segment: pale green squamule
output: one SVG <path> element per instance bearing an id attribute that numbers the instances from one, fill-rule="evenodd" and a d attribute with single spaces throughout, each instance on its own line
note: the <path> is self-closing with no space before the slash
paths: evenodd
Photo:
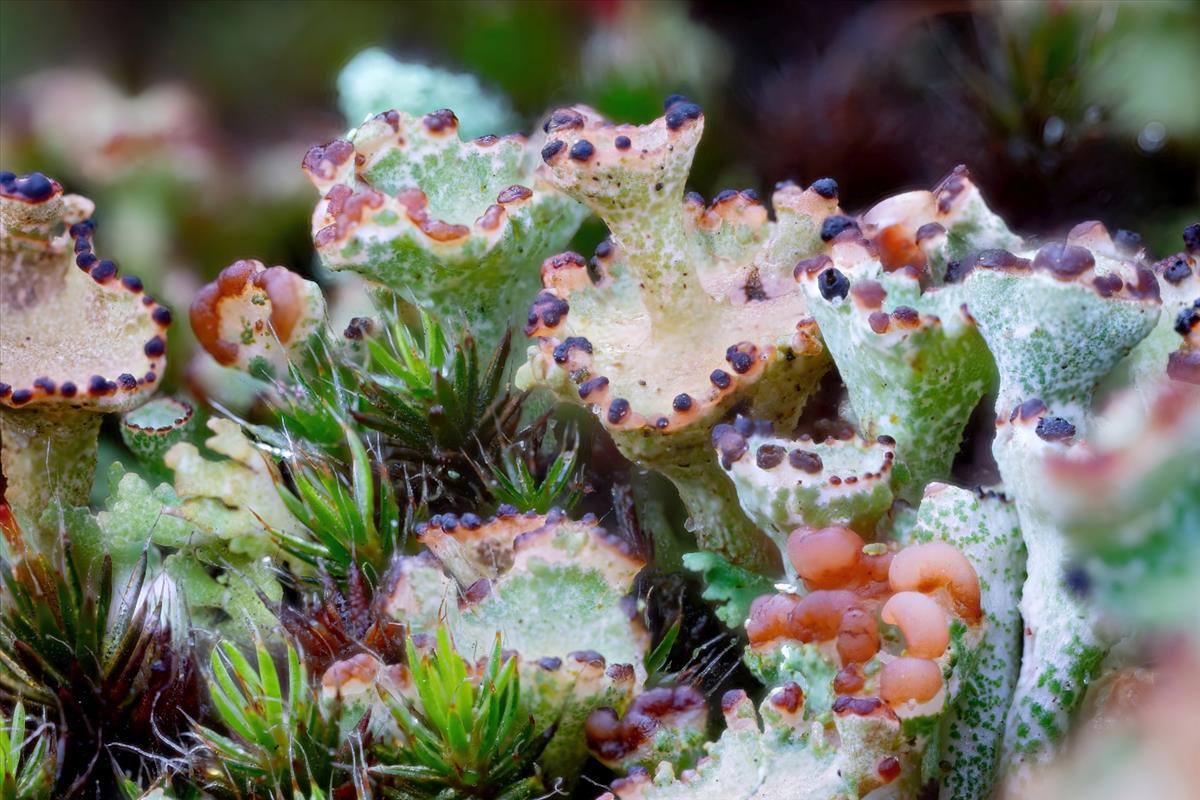
<path id="1" fill-rule="evenodd" d="M 876 523 L 891 509 L 893 501 L 891 485 L 894 445 L 862 440 L 857 437 L 816 441 L 808 437 L 795 440 L 755 434 L 744 436 L 733 426 L 721 426 L 714 435 L 718 460 L 733 481 L 740 504 L 751 520 L 769 535 L 778 548 L 791 578 L 794 569 L 786 557 L 787 540 L 792 531 L 803 526 L 818 528 L 834 525 L 847 525 L 869 540 L 874 539 Z"/>

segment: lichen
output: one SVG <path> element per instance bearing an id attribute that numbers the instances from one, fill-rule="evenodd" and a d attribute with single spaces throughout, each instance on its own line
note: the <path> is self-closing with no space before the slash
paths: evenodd
<path id="1" fill-rule="evenodd" d="M 1162 309 L 1154 329 L 1116 366 L 1102 387 L 1111 392 L 1127 385 L 1135 389 L 1146 409 L 1155 401 L 1165 374 L 1170 377 L 1172 361 L 1177 362 L 1175 379 L 1195 384 L 1200 382 L 1200 356 L 1184 354 L 1200 350 L 1197 344 L 1188 349 L 1180 338 L 1186 339 L 1195 323 L 1191 321 L 1190 310 L 1200 298 L 1200 267 L 1197 263 L 1197 254 L 1185 250 L 1167 256 L 1152 265 L 1161 295 Z M 1189 382 L 1183 375 L 1193 376 Z"/>
<path id="2" fill-rule="evenodd" d="M 196 421 L 194 409 L 188 401 L 173 397 L 161 397 L 152 400 L 138 408 L 124 414 L 121 419 L 121 435 L 124 443 L 142 463 L 148 466 L 161 465 L 166 452 L 175 444 L 189 437 L 195 429 Z"/>
<path id="3" fill-rule="evenodd" d="M 1161 305 L 1156 278 L 1148 268 L 1122 256 L 1100 223 L 1085 223 L 1074 228 L 1066 242 L 1051 242 L 1034 251 L 976 265 L 964 280 L 967 303 L 996 362 L 1000 380 L 996 406 L 997 434 L 992 448 L 1006 489 L 1014 498 L 1028 555 L 1028 575 L 1020 604 L 1026 632 L 1021 671 L 1009 717 L 1002 768 L 1018 782 L 1025 780 L 1031 765 L 1051 757 L 1092 676 L 1084 665 L 1096 662 L 1111 643 L 1099 628 L 1093 611 L 1070 592 L 1063 577 L 1069 561 L 1066 540 L 1051 514 L 1058 500 L 1046 490 L 1038 463 L 1091 436 L 1093 396 L 1099 383 L 1129 351 L 1150 333 L 1158 319 Z M 1052 691 L 1045 680 L 1052 669 L 1065 690 Z"/>
<path id="4" fill-rule="evenodd" d="M 179 550 L 166 558 L 163 569 L 177 581 L 194 612 L 213 625 L 228 623 L 242 631 L 276 625 L 273 614 L 259 598 L 260 591 L 271 602 L 277 602 L 282 595 L 276 563 L 288 563 L 288 556 L 273 543 L 272 532 L 296 536 L 301 526 L 280 498 L 278 484 L 281 479 L 275 462 L 246 438 L 239 426 L 228 419 L 214 418 L 207 423 L 213 434 L 204 442 L 208 449 L 224 458 L 210 461 L 190 442 L 177 443 L 164 456 L 165 465 L 174 472 L 173 502 L 164 506 L 163 513 L 189 523 L 188 536 L 158 539 L 159 544 Z"/>
<path id="5" fill-rule="evenodd" d="M 61 185 L 38 172 L 24 177 L 0 172 L 0 337 L 0 436 L 7 501 L 26 524 L 37 528 L 45 510 L 55 504 L 78 507 L 87 501 L 96 465 L 96 443 L 102 414 L 126 411 L 148 400 L 165 369 L 166 331 L 172 315 L 144 292 L 142 282 L 134 276 L 119 277 L 116 263 L 98 258 L 93 246 L 92 202 L 80 196 L 64 194 Z"/>
<path id="6" fill-rule="evenodd" d="M 535 171 L 538 144 L 520 135 L 486 136 L 462 142 L 457 117 L 445 108 L 418 117 L 396 110 L 385 111 L 359 125 L 348 136 L 311 149 L 304 159 L 304 169 L 322 197 L 313 214 L 313 242 L 324 264 L 331 269 L 356 271 L 376 286 L 443 316 L 462 315 L 482 341 L 494 344 L 516 315 L 537 279 L 526 267 L 565 245 L 585 216 L 583 208 L 552 188 Z"/>
<path id="7" fill-rule="evenodd" d="M 1200 561 L 1200 387 L 1159 377 L 1157 391 L 1138 389 L 1115 399 L 1097 421 L 1089 447 L 1079 445 L 1048 455 L 1044 466 L 1048 489 L 1057 500 L 1050 513 L 1071 545 L 1075 589 L 1135 631 L 1187 631 L 1194 639 L 1200 632 L 1191 610 L 1199 600 L 1195 568 Z M 1147 397 L 1150 404 L 1143 414 L 1139 412 Z"/>
<path id="8" fill-rule="evenodd" d="M 953 544 L 966 554 L 978 571 L 986 626 L 977 651 L 971 655 L 977 662 L 941 726 L 941 750 L 938 761 L 944 768 L 940 782 L 942 800 L 985 797 L 994 785 L 1006 718 L 1021 661 L 1022 621 L 1018 606 L 1025 575 L 1025 551 L 1012 501 L 996 493 L 975 492 L 942 484 L 928 485 L 909 539 L 918 542 L 938 540 Z"/>
<path id="9" fill-rule="evenodd" d="M 711 429 L 737 405 L 788 430 L 829 363 L 802 298 L 790 278 L 795 261 L 818 245 L 820 221 L 836 209 L 836 199 L 791 185 L 780 188 L 772 198 L 775 222 L 754 192 L 723 191 L 709 206 L 683 189 L 705 122 L 699 106 L 675 96 L 668 99 L 664 116 L 644 126 L 612 125 L 586 107 L 558 109 L 549 118 L 543 156 L 548 181 L 597 212 L 611 233 L 590 262 L 571 252 L 544 261 L 542 272 L 543 291 L 533 300 L 525 332 L 536 339 L 517 384 L 549 386 L 562 401 L 584 404 L 595 412 L 627 457 L 663 472 L 675 483 L 689 512 L 700 544 L 741 565 L 769 572 L 779 565 L 760 533 L 738 508 L 733 488 L 706 450 Z"/>
<path id="10" fill-rule="evenodd" d="M 520 123 L 507 98 L 484 89 L 478 78 L 471 74 L 455 73 L 417 62 L 401 62 L 379 48 L 370 48 L 355 55 L 342 69 L 337 79 L 339 106 L 348 125 L 355 126 L 382 112 L 394 110 L 417 116 L 446 107 L 455 109 L 459 118 L 463 136 L 473 138 L 511 130 Z"/>
<path id="11" fill-rule="evenodd" d="M 587 754 L 583 728 L 590 713 L 601 706 L 623 711 L 646 678 L 643 657 L 649 646 L 649 637 L 636 616 L 632 596 L 633 578 L 645 563 L 618 540 L 598 527 L 593 517 L 572 522 L 556 509 L 547 515 L 517 514 L 505 507 L 497 517 L 484 520 L 472 514 L 436 516 L 420 528 L 419 541 L 427 548 L 427 555 L 404 558 L 394 571 L 387 603 L 389 612 L 418 632 L 428 632 L 444 620 L 461 653 L 483 652 L 499 630 L 507 647 L 518 654 L 522 686 L 529 712 L 542 727 L 557 721 L 556 733 L 540 760 L 549 774 L 574 780 Z"/>
<path id="12" fill-rule="evenodd" d="M 893 479 L 899 495 L 914 503 L 928 482 L 946 479 L 972 410 L 994 382 L 994 370 L 987 347 L 979 335 L 960 286 L 946 282 L 948 265 L 983 257 L 1020 241 L 986 205 L 964 169 L 959 167 L 934 190 L 903 193 L 878 204 L 833 237 L 825 251 L 799 262 L 794 272 L 846 387 L 861 434 L 870 438 L 886 435 L 896 441 L 896 473 Z"/>
<path id="13" fill-rule="evenodd" d="M 723 702 L 727 728 L 692 770 L 666 760 L 656 767 L 635 768 L 611 787 L 619 798 L 699 797 L 782 798 L 855 798 L 884 787 L 898 796 L 911 796 L 928 781 L 941 780 L 943 731 L 956 728 L 960 710 L 971 702 L 986 702 L 975 693 L 1001 669 L 1015 670 L 1015 651 L 985 639 L 988 628 L 979 610 L 982 585 L 974 566 L 989 569 L 986 613 L 1008 614 L 1006 630 L 1013 646 L 1017 643 L 1011 603 L 1017 581 L 999 582 L 1004 569 L 1012 569 L 1015 532 L 1003 509 L 989 509 L 991 520 L 1011 530 L 980 531 L 976 519 L 948 521 L 946 505 L 953 490 L 939 500 L 927 496 L 919 540 L 908 549 L 866 545 L 847 528 L 801 529 L 794 534 L 787 551 L 800 580 L 786 591 L 757 598 L 749 613 L 745 659 L 752 672 L 771 689 L 760 707 L 761 727 L 745 692 L 732 691 Z M 1003 714 L 992 720 L 991 758 L 1002 733 Z M 991 655 L 997 656 L 981 679 L 976 669 Z M 951 790 L 946 797 L 975 795 Z M 951 751 L 952 769 L 961 768 Z"/>
<path id="14" fill-rule="evenodd" d="M 600 761 L 615 771 L 626 772 L 636 768 L 654 770 L 660 762 L 666 761 L 681 769 L 689 768 L 695 763 L 706 740 L 708 708 L 705 696 L 691 685 L 684 684 L 676 686 L 662 686 L 643 692 L 636 697 L 622 716 L 610 707 L 598 708 L 589 715 L 585 729 L 589 750 Z"/>
<path id="15" fill-rule="evenodd" d="M 31 602 L 48 585 L 63 599 L 99 578 L 125 610 L 151 596 L 169 620 L 174 678 L 194 652 L 186 626 L 227 639 L 214 666 L 216 715 L 241 728 L 229 698 L 262 691 L 265 751 L 236 761 L 238 771 L 296 771 L 312 757 L 346 781 L 321 790 L 402 793 L 435 761 L 437 786 L 487 782 L 461 764 L 497 765 L 514 789 L 480 786 L 481 797 L 585 790 L 589 756 L 618 774 L 610 798 L 976 798 L 1033 791 L 1047 762 L 1076 763 L 1121 697 L 1147 690 L 1146 714 L 1163 714 L 1165 692 L 1195 660 L 1200 592 L 1200 223 L 1184 231 L 1184 250 L 1153 263 L 1136 235 L 1084 221 L 1059 241 L 1014 235 L 960 166 L 931 191 L 903 192 L 854 215 L 842 210 L 834 180 L 778 184 L 768 207 L 753 190 L 720 192 L 710 203 L 684 189 L 706 120 L 699 106 L 675 95 L 648 125 L 613 124 L 583 105 L 554 110 L 534 137 L 482 135 L 464 142 L 456 115 L 438 107 L 454 91 L 483 120 L 512 118 L 472 80 L 399 65 L 372 51 L 347 67 L 342 96 L 355 130 L 306 154 L 302 168 L 319 191 L 312 240 L 324 265 L 368 281 L 377 316 L 356 315 L 335 336 L 320 286 L 284 268 L 238 260 L 196 295 L 189 320 L 207 356 L 252 381 L 242 420 L 221 418 L 199 383 L 195 399 L 150 398 L 163 378 L 169 312 L 95 251 L 92 204 L 41 174 L 0 173 L 0 424 L 5 502 L 0 504 L 0 566 L 6 587 L 58 552 L 64 574 L 26 586 L 0 633 L 0 683 L 53 710 L 67 680 L 24 667 L 73 647 L 62 676 L 108 652 L 107 611 L 76 635 L 74 623 L 106 605 Z M 347 748 L 304 747 L 270 663 L 285 636 L 292 694 Z M 120 438 L 140 463 L 94 476 L 101 416 L 121 412 Z M 609 231 L 590 259 L 562 250 L 590 210 Z M 511 755 L 468 739 L 502 717 L 521 727 Z M 199 729 L 203 751 L 234 753 L 256 732 Z M 525 363 L 508 381 L 512 322 L 530 338 Z M 171 778 L 179 787 L 218 775 L 209 754 Z M 676 523 L 696 537 L 682 564 L 706 585 L 677 573 Z M 710 732 L 707 696 L 726 686 L 723 730 Z M 536 511 L 565 496 L 593 514 Z M 223 658 L 246 685 L 231 694 L 218 673 Z M 1137 741 L 1114 764 L 1154 763 Z M 233 644 L 253 641 L 260 663 L 252 669 Z M 757 705 L 746 694 L 755 679 L 765 688 Z M 994 427 L 975 412 L 994 402 Z M 198 411 L 212 435 L 194 438 Z"/>
<path id="16" fill-rule="evenodd" d="M 720 465 L 732 477 L 740 505 L 752 521 L 769 534 L 784 556 L 788 537 L 798 527 L 848 526 L 873 539 L 876 525 L 893 507 L 892 475 L 896 443 L 885 435 L 876 441 L 864 441 L 851 433 L 848 439 L 827 438 L 819 442 L 806 435 L 794 441 L 773 436 L 761 425 L 740 416 L 733 425 L 720 425 L 713 431 L 713 442 Z"/>
<path id="17" fill-rule="evenodd" d="M 203 288 L 195 297 L 190 308 L 190 322 L 199 344 L 222 366 L 235 367 L 260 379 L 282 378 L 287 375 L 289 361 L 298 354 L 303 354 L 311 344 L 312 337 L 320 335 L 325 323 L 326 306 L 320 287 L 284 267 L 267 268 L 259 261 L 241 260 L 222 270 L 217 279 Z"/>

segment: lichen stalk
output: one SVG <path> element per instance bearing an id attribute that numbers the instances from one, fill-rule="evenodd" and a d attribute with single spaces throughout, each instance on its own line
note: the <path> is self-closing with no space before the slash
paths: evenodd
<path id="1" fill-rule="evenodd" d="M 680 326 L 681 308 L 700 309 L 712 302 L 703 289 L 687 236 L 683 199 L 685 184 L 705 123 L 698 107 L 680 99 L 673 107 L 679 116 L 669 123 L 665 117 L 648 126 L 610 126 L 588 108 L 555 110 L 547 124 L 548 142 L 542 153 L 553 179 L 561 190 L 575 196 L 601 217 L 609 228 L 612 242 L 625 256 L 622 266 L 634 280 L 652 327 L 671 330 Z M 620 137 L 632 143 L 627 147 L 618 147 L 615 140 Z"/>
<path id="2" fill-rule="evenodd" d="M 995 492 L 968 490 L 937 483 L 927 486 L 910 540 L 920 542 L 939 540 L 955 545 L 968 557 L 979 573 L 985 628 L 975 659 L 975 669 L 965 678 L 963 689 L 942 723 L 940 762 L 947 767 L 941 776 L 939 797 L 943 800 L 973 800 L 988 795 L 995 783 L 1005 731 L 1007 712 L 1018 677 L 1022 642 L 1022 621 L 1019 604 L 1025 574 L 1025 550 L 1013 501 Z"/>
<path id="3" fill-rule="evenodd" d="M 1035 252 L 1010 254 L 989 264 L 977 263 L 965 280 L 969 308 L 998 365 L 1000 381 L 997 404 L 997 434 L 992 448 L 1007 492 L 1014 496 L 1028 555 L 1028 573 L 1020 605 L 1026 631 L 1022 666 L 1006 727 L 1001 769 L 1018 785 L 1028 778 L 1033 766 L 1052 757 L 1112 641 L 1098 628 L 1095 614 L 1067 585 L 1068 552 L 1063 532 L 1051 515 L 1055 499 L 1046 492 L 1038 465 L 1050 455 L 1089 437 L 1093 425 L 1092 400 L 1098 384 L 1154 327 L 1160 311 L 1158 285 L 1152 271 L 1118 254 L 1111 238 L 1100 223 L 1086 223 L 1075 227 L 1065 243 L 1052 241 Z"/>
<path id="4" fill-rule="evenodd" d="M 7 484 L 5 499 L 19 516 L 26 517 L 31 526 L 39 528 L 40 511 L 57 505 L 78 506 L 87 504 L 97 462 L 97 443 L 101 419 L 99 415 L 67 408 L 50 411 L 0 407 L 0 454 Z"/>
<path id="5" fill-rule="evenodd" d="M 458 118 L 447 108 L 416 117 L 400 111 L 385 111 L 362 123 L 346 137 L 309 149 L 302 167 L 322 197 L 313 213 L 313 242 L 324 264 L 333 270 L 350 270 L 363 276 L 376 290 L 422 306 L 443 318 L 464 317 L 479 340 L 489 346 L 498 342 L 537 281 L 536 263 L 567 243 L 587 213 L 583 207 L 546 184 L 536 173 L 537 147 L 520 134 L 487 135 L 468 141 L 460 140 Z"/>

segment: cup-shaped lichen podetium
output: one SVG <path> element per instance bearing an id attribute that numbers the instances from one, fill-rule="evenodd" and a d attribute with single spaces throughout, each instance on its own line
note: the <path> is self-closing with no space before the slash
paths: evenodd
<path id="1" fill-rule="evenodd" d="M 915 504 L 927 482 L 946 479 L 971 412 L 994 382 L 994 367 L 986 346 L 964 304 L 961 287 L 945 284 L 947 269 L 973 253 L 1018 245 L 1019 241 L 987 207 L 963 168 L 956 169 L 933 191 L 913 191 L 884 200 L 856 221 L 848 220 L 824 232 L 833 236 L 827 251 L 800 262 L 795 271 L 826 344 L 847 387 L 851 406 L 863 436 L 890 435 L 896 442 L 896 468 L 892 480 L 899 496 Z"/>
<path id="2" fill-rule="evenodd" d="M 37 172 L 21 179 L 11 173 L 0 173 L 0 378 L 0 432 L 7 501 L 26 524 L 36 528 L 43 512 L 55 501 L 68 505 L 85 504 L 92 484 L 101 415 L 135 408 L 152 394 L 164 369 L 169 311 L 143 292 L 141 280 L 132 276 L 119 277 L 115 262 L 99 259 L 93 251 L 92 202 L 82 197 L 64 194 L 61 185 Z"/>
<path id="3" fill-rule="evenodd" d="M 919 543 L 944 542 L 955 546 L 968 559 L 979 578 L 983 631 L 972 670 L 963 664 L 963 685 L 942 726 L 938 763 L 940 767 L 940 800 L 972 800 L 992 795 L 1005 728 L 1007 710 L 1016 682 L 1020 663 L 1023 625 L 1018 603 L 1025 572 L 1025 552 L 1014 504 L 1002 494 L 981 490 L 972 491 L 939 483 L 927 485 L 913 527 L 906 533 L 905 541 Z"/>
<path id="4" fill-rule="evenodd" d="M 739 416 L 732 425 L 721 424 L 714 428 L 712 441 L 719 463 L 733 481 L 742 510 L 778 545 L 781 555 L 786 556 L 788 537 L 799 527 L 821 528 L 835 524 L 850 527 L 870 542 L 876 539 L 876 525 L 891 509 L 894 497 L 891 486 L 895 457 L 895 441 L 886 435 L 869 442 L 851 434 L 846 438 L 828 438 L 816 442 L 808 434 L 794 440 L 774 437 L 767 425 Z M 789 577 L 795 577 L 789 560 L 783 562 Z"/>
<path id="5" fill-rule="evenodd" d="M 1055 453 L 1090 438 L 1093 420 L 1092 405 L 1097 385 L 1129 351 L 1153 330 L 1160 312 L 1159 286 L 1151 269 L 1124 257 L 1100 223 L 1085 223 L 1073 229 L 1066 242 L 1052 242 L 1031 253 L 1005 253 L 973 261 L 964 282 L 968 306 L 997 364 L 1000 380 L 997 404 L 997 431 L 993 449 L 1007 493 L 1014 498 L 1028 554 L 1028 572 L 1021 603 L 1026 633 L 1023 661 L 1006 732 L 1004 766 L 1019 782 L 1031 764 L 1051 756 L 1109 644 L 1098 628 L 1095 612 L 1067 587 L 1067 543 L 1052 513 L 1059 502 L 1035 466 Z"/>
<path id="6" fill-rule="evenodd" d="M 319 286 L 280 266 L 267 268 L 257 260 L 241 260 L 227 267 L 197 294 L 190 307 L 190 322 L 198 342 L 221 366 L 236 367 L 262 379 L 282 378 L 287 375 L 288 363 L 293 354 L 302 353 L 312 337 L 320 334 L 325 321 L 325 302 Z"/>
<path id="7" fill-rule="evenodd" d="M 419 117 L 391 110 L 364 122 L 346 138 L 310 149 L 302 166 L 322 196 L 313 215 L 314 244 L 325 265 L 334 270 L 353 270 L 372 282 L 444 317 L 463 314 L 475 335 L 484 342 L 495 344 L 537 286 L 535 264 L 566 245 L 586 214 L 584 207 L 553 189 L 535 174 L 537 149 L 521 135 L 485 136 L 465 142 L 458 137 L 458 120 L 449 109 Z"/>
<path id="8" fill-rule="evenodd" d="M 899 725 L 882 704 L 863 713 L 849 712 L 837 720 L 843 729 L 834 733 L 806 718 L 806 696 L 797 683 L 789 682 L 770 691 L 757 709 L 743 689 L 730 690 L 720 699 L 725 728 L 718 740 L 705 744 L 705 753 L 694 768 L 680 769 L 670 762 L 661 762 L 654 771 L 635 766 L 627 775 L 612 782 L 610 792 L 600 796 L 599 800 L 762 800 L 778 798 L 793 800 L 825 800 L 829 798 L 859 797 L 894 780 L 900 773 L 900 763 L 890 753 L 905 746 Z M 886 753 L 881 763 L 870 763 L 869 758 L 877 752 Z"/>
<path id="9" fill-rule="evenodd" d="M 626 772 L 638 767 L 647 770 L 655 770 L 660 762 L 667 761 L 679 769 L 693 766 L 702 753 L 707 728 L 708 706 L 705 696 L 692 685 L 684 683 L 676 686 L 660 686 L 640 693 L 622 716 L 610 707 L 599 708 L 589 716 L 585 730 L 589 749 L 594 757 L 615 771 Z"/>
<path id="10" fill-rule="evenodd" d="M 358 53 L 343 67 L 337 78 L 339 105 L 348 125 L 355 125 L 378 113 L 393 109 L 414 114 L 420 114 L 442 107 L 453 107 L 460 118 L 460 129 L 463 135 L 470 137 L 482 136 L 500 130 L 510 130 L 521 121 L 506 97 L 485 87 L 474 74 L 452 72 L 415 61 L 399 61 L 383 49 L 369 48 Z"/>
<path id="11" fill-rule="evenodd" d="M 543 289 L 532 305 L 525 331 L 537 339 L 517 383 L 547 385 L 562 399 L 592 406 L 627 457 L 665 473 L 677 485 L 701 547 L 719 552 L 740 565 L 768 572 L 779 569 L 778 554 L 739 508 L 732 484 L 719 468 L 709 446 L 709 431 L 736 407 L 789 431 L 829 362 L 791 272 L 798 258 L 819 248 L 821 220 L 836 212 L 836 195 L 786 184 L 773 194 L 775 222 L 753 192 L 722 191 L 709 207 L 695 194 L 684 195 L 684 185 L 705 122 L 698 106 L 673 97 L 664 116 L 645 126 L 612 125 L 585 107 L 561 109 L 551 115 L 544 155 L 549 180 L 602 216 L 611 233 L 590 264 L 574 252 L 547 259 L 542 268 Z"/>
<path id="12" fill-rule="evenodd" d="M 1167 373 L 1169 378 L 1175 381 L 1200 386 L 1200 296 L 1197 296 L 1192 305 L 1181 309 L 1175 317 L 1175 331 L 1182 336 L 1183 340 L 1178 349 L 1168 355 Z"/>
<path id="13" fill-rule="evenodd" d="M 192 405 L 185 400 L 175 397 L 163 396 L 152 400 L 122 416 L 120 429 L 123 442 L 141 463 L 150 467 L 160 466 L 164 455 L 173 445 L 188 438 L 195 429 L 196 419 Z"/>
<path id="14" fill-rule="evenodd" d="M 471 513 L 438 515 L 418 528 L 418 539 L 429 552 L 399 560 L 388 579 L 386 609 L 417 633 L 432 633 L 441 622 L 448 627 L 460 652 L 483 655 L 499 630 L 506 648 L 518 653 L 523 703 L 541 729 L 557 723 L 556 732 L 540 760 L 548 775 L 573 779 L 587 758 L 584 725 L 591 711 L 604 706 L 623 711 L 646 678 L 643 660 L 651 640 L 640 620 L 632 592 L 634 577 L 646 564 L 618 538 L 602 530 L 591 515 L 574 522 L 554 508 L 546 515 L 518 514 L 509 506 L 501 506 L 498 516 L 484 520 Z"/>

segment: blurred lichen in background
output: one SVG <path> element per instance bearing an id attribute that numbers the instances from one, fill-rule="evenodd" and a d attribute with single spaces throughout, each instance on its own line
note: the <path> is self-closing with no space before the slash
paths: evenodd
<path id="1" fill-rule="evenodd" d="M 473 74 L 454 73 L 418 63 L 399 62 L 382 49 L 372 48 L 355 55 L 338 76 L 339 103 L 348 125 L 353 127 L 381 112 L 392 110 L 418 115 L 442 108 L 461 108 L 465 117 L 459 120 L 461 134 L 468 139 L 492 133 L 520 128 L 521 123 L 505 97 L 496 93 L 489 93 Z"/>

